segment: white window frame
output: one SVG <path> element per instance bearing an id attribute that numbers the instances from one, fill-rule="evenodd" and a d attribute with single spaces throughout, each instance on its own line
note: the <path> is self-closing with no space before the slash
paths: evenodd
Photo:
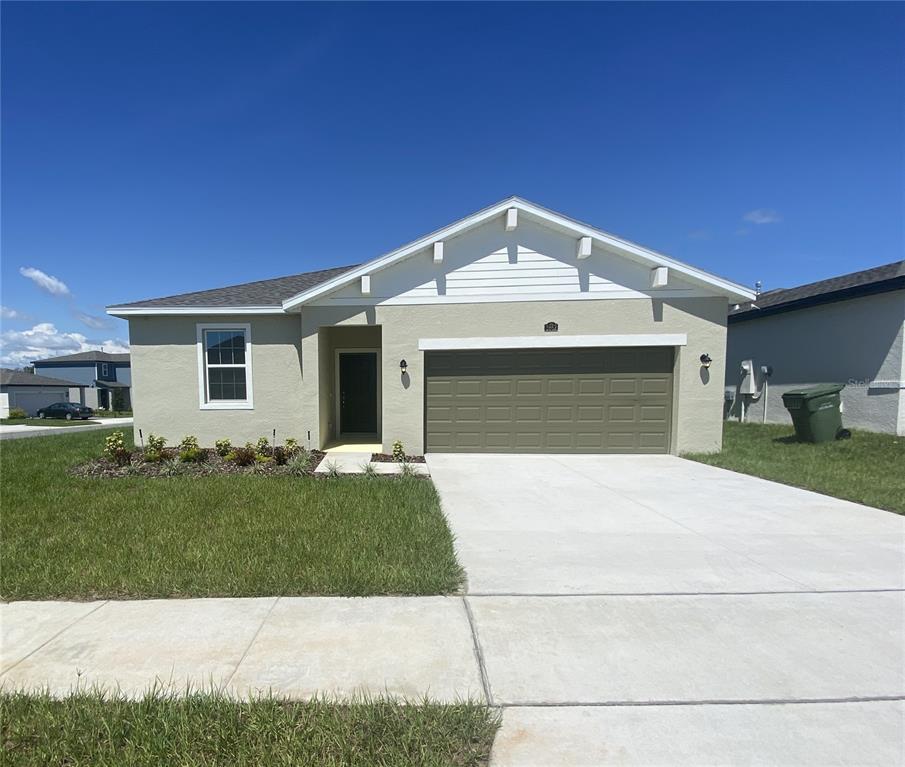
<path id="1" fill-rule="evenodd" d="M 252 350 L 251 327 L 250 323 L 197 323 L 196 328 L 196 339 L 198 368 L 199 408 L 203 410 L 248 410 L 253 409 L 253 391 Z M 207 363 L 204 345 L 204 335 L 207 330 L 239 330 L 244 333 L 245 341 L 246 398 L 242 400 L 208 400 L 207 393 Z M 237 365 L 231 367 L 244 367 Z"/>

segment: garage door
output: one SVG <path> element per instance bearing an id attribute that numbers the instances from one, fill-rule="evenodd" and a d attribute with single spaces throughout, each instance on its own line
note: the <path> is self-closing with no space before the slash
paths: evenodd
<path id="1" fill-rule="evenodd" d="M 669 347 L 524 350 L 436 351 L 426 352 L 426 449 L 430 452 L 520 452 L 661 453 L 669 451 L 674 351 Z"/>

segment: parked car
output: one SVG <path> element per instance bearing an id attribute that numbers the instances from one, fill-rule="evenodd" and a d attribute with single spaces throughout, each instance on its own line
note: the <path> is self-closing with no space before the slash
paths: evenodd
<path id="1" fill-rule="evenodd" d="M 84 420 L 90 418 L 94 415 L 94 410 L 86 406 L 74 403 L 58 402 L 37 410 L 37 418 L 55 418 L 68 420 L 79 419 Z"/>

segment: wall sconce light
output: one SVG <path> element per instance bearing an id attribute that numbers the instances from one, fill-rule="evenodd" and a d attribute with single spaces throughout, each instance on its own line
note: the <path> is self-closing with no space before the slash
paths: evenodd
<path id="1" fill-rule="evenodd" d="M 701 366 L 705 368 L 705 369 L 711 367 L 712 359 L 709 354 L 705 353 L 700 356 L 700 360 Z"/>
<path id="2" fill-rule="evenodd" d="M 402 374 L 405 374 L 407 370 L 407 361 L 404 359 L 402 359 L 399 364 L 400 370 Z"/>

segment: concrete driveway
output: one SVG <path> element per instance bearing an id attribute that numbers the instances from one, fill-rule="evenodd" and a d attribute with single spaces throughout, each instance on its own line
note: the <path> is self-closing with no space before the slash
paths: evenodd
<path id="1" fill-rule="evenodd" d="M 427 458 L 469 579 L 467 597 L 489 699 L 504 708 L 504 724 L 495 746 L 493 764 L 905 764 L 905 519 L 890 513 L 667 456 L 551 456 L 439 455 Z"/>

